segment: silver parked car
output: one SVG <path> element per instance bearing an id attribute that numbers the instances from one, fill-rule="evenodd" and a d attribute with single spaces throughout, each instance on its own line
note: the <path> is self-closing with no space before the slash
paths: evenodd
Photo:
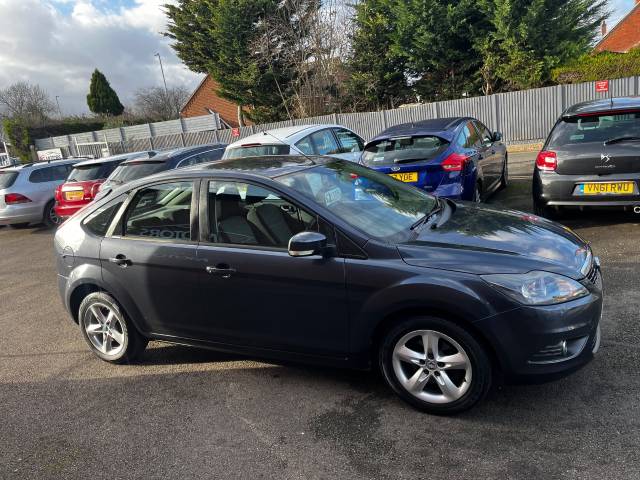
<path id="1" fill-rule="evenodd" d="M 56 226 L 60 221 L 54 210 L 55 201 L 54 194 L 56 187 L 65 181 L 74 165 L 83 159 L 73 159 L 61 160 L 23 165 L 0 170 L 0 225 L 10 225 L 17 228 L 25 227 L 32 223 L 43 223 L 50 228 Z"/>

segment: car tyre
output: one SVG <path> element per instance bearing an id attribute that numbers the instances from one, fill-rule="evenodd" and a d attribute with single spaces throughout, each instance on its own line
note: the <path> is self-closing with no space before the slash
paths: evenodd
<path id="1" fill-rule="evenodd" d="M 499 189 L 506 189 L 508 186 L 509 181 L 508 168 L 508 156 L 505 156 L 505 158 L 501 177 L 500 182 Z"/>
<path id="2" fill-rule="evenodd" d="M 55 201 L 50 201 L 46 206 L 44 210 L 43 221 L 44 225 L 48 228 L 56 228 L 61 222 L 61 220 L 55 212 Z"/>
<path id="3" fill-rule="evenodd" d="M 547 206 L 540 201 L 534 200 L 534 213 L 538 216 L 546 218 L 552 220 L 558 219 L 560 216 L 560 212 L 554 208 Z"/>
<path id="4" fill-rule="evenodd" d="M 476 182 L 474 189 L 472 201 L 475 203 L 481 203 L 482 201 L 482 188 L 480 182 Z"/>
<path id="5" fill-rule="evenodd" d="M 448 415 L 459 413 L 472 407 L 484 398 L 490 390 L 492 379 L 492 364 L 484 348 L 470 333 L 455 323 L 441 318 L 422 316 L 408 319 L 392 327 L 383 338 L 379 350 L 379 361 L 380 369 L 387 383 L 403 400 L 418 409 L 431 414 Z"/>
<path id="6" fill-rule="evenodd" d="M 93 292 L 84 298 L 79 308 L 78 321 L 83 337 L 94 354 L 101 359 L 108 362 L 119 364 L 132 362 L 143 352 L 149 341 L 140 334 L 112 296 L 104 292 Z"/>

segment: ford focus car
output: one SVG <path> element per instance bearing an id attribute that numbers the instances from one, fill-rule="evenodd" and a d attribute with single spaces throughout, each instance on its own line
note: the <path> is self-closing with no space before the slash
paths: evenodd
<path id="1" fill-rule="evenodd" d="M 548 217 L 556 215 L 565 208 L 603 207 L 632 208 L 640 206 L 640 97 L 627 97 L 586 102 L 575 105 L 566 110 L 557 121 L 537 158 L 533 178 L 533 199 L 536 213 Z"/>
<path id="2" fill-rule="evenodd" d="M 508 162 L 506 148 L 501 141 L 502 135 L 498 132 L 492 132 L 479 120 L 466 117 L 432 119 L 411 123 L 396 125 L 383 131 L 366 144 L 361 157 L 361 163 L 376 170 L 418 187 L 429 193 L 442 197 L 479 202 L 484 200 L 497 189 L 506 187 L 508 182 Z"/>
<path id="3" fill-rule="evenodd" d="M 360 165 L 338 159 L 287 156 L 231 159 L 158 174 L 121 187 L 62 224 L 55 236 L 59 289 L 65 305 L 90 349 L 100 358 L 113 363 L 131 362 L 141 354 L 150 338 L 279 360 L 291 360 L 355 368 L 380 368 L 389 386 L 407 402 L 430 413 L 451 414 L 471 407 L 486 395 L 498 371 L 506 378 L 549 379 L 572 372 L 589 361 L 599 345 L 603 290 L 599 264 L 588 244 L 566 228 L 539 217 L 439 198 Z"/>

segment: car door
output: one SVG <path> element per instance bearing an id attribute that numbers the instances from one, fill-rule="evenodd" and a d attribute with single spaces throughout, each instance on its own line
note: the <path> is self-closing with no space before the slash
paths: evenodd
<path id="1" fill-rule="evenodd" d="M 107 235 L 102 242 L 100 256 L 104 282 L 111 287 L 116 298 L 130 298 L 140 312 L 142 328 L 147 332 L 166 335 L 184 335 L 186 325 L 198 311 L 198 281 L 200 265 L 197 259 L 197 241 L 193 236 L 197 206 L 194 182 L 189 180 L 163 182 L 142 187 L 132 193 L 120 220 L 111 234 Z"/>
<path id="2" fill-rule="evenodd" d="M 341 158 L 345 158 L 345 154 L 341 152 L 341 148 L 338 143 L 337 139 L 330 128 L 326 128 L 312 133 L 300 140 L 294 145 L 305 154 L 311 154 Z"/>
<path id="3" fill-rule="evenodd" d="M 207 209 L 201 209 L 200 220 L 202 227 L 198 258 L 201 263 L 201 284 L 202 310 L 191 334 L 217 342 L 318 355 L 343 356 L 348 350 L 348 324 L 345 282 L 344 259 L 336 257 L 324 258 L 320 256 L 300 257 L 289 256 L 287 248 L 289 238 L 300 231 L 318 229 L 318 218 L 273 189 L 252 183 L 239 181 L 212 181 L 203 183 L 201 193 L 201 204 L 207 204 Z M 327 237 L 332 240 L 332 229 L 327 227 Z"/>
<path id="4" fill-rule="evenodd" d="M 490 179 L 490 183 L 486 187 L 494 188 L 499 181 L 501 176 L 504 158 L 501 154 L 501 149 L 494 145 L 493 135 L 485 125 L 477 120 L 473 122 L 478 132 L 483 153 L 485 165 L 485 176 Z"/>
<path id="5" fill-rule="evenodd" d="M 331 128 L 339 144 L 340 153 L 334 156 L 358 163 L 364 146 L 364 141 L 357 135 L 353 132 L 345 128 Z"/>

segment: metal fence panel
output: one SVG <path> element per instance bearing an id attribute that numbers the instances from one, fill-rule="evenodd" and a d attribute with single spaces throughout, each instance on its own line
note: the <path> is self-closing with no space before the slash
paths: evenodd
<path id="1" fill-rule="evenodd" d="M 203 116 L 186 118 L 182 119 L 183 124 L 185 132 L 190 132 L 211 130 L 215 130 L 220 128 L 220 126 L 217 115 L 207 115 Z"/>

